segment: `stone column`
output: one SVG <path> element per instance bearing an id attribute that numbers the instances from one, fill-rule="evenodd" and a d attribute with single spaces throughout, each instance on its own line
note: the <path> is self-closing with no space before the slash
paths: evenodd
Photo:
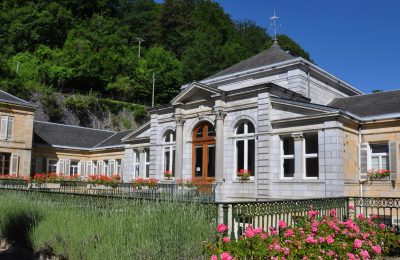
<path id="1" fill-rule="evenodd" d="M 304 138 L 302 134 L 300 133 L 294 133 L 296 134 L 292 134 L 292 136 L 294 139 L 294 156 L 295 166 L 294 179 L 302 179 L 303 177 L 303 162 L 304 158 L 303 151 L 303 140 Z"/>
<path id="2" fill-rule="evenodd" d="M 223 182 L 224 178 L 225 178 L 224 173 L 224 119 L 227 113 L 220 109 L 216 111 L 215 129 L 216 131 L 216 140 L 215 161 L 215 179 L 217 183 L 219 182 Z"/>
<path id="3" fill-rule="evenodd" d="M 142 148 L 138 148 L 139 156 L 139 171 L 140 177 L 144 178 L 146 177 L 145 174 L 145 149 L 141 147 Z"/>
<path id="4" fill-rule="evenodd" d="M 182 115 L 177 113 L 175 117 L 176 121 L 176 133 L 175 131 L 176 137 L 175 160 L 175 169 L 173 169 L 175 176 L 176 179 L 182 179 L 183 177 L 183 171 L 182 173 L 183 167 L 183 125 L 185 121 Z"/>

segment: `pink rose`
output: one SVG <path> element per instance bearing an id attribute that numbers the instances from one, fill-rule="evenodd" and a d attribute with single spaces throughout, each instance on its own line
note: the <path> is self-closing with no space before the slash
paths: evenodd
<path id="1" fill-rule="evenodd" d="M 306 242 L 312 244 L 317 244 L 318 242 L 313 236 L 309 235 L 306 239 Z"/>
<path id="2" fill-rule="evenodd" d="M 333 217 L 336 216 L 336 210 L 335 209 L 331 209 L 330 211 L 330 215 Z"/>
<path id="3" fill-rule="evenodd" d="M 223 242 L 228 243 L 230 242 L 230 238 L 228 237 L 224 237 L 223 240 Z"/>
<path id="4" fill-rule="evenodd" d="M 284 234 L 284 237 L 290 237 L 294 236 L 294 231 L 291 229 L 287 230 Z"/>
<path id="5" fill-rule="evenodd" d="M 351 210 L 354 210 L 355 209 L 354 205 L 350 205 L 347 207 Z"/>
<path id="6" fill-rule="evenodd" d="M 356 259 L 355 255 L 351 253 L 347 253 L 348 260 L 356 260 Z"/>
<path id="7" fill-rule="evenodd" d="M 364 219 L 366 217 L 362 214 L 359 214 L 358 217 L 358 219 Z"/>
<path id="8" fill-rule="evenodd" d="M 363 260 L 367 260 L 370 259 L 370 256 L 368 252 L 369 251 L 363 250 L 360 251 L 360 256 L 361 256 Z"/>
<path id="9" fill-rule="evenodd" d="M 374 246 L 372 246 L 372 250 L 373 250 L 375 254 L 381 254 L 381 250 L 382 251 L 380 246 L 378 245 Z"/>
<path id="10" fill-rule="evenodd" d="M 355 239 L 354 243 L 354 247 L 357 248 L 361 248 L 361 247 L 363 243 L 363 241 L 358 239 Z"/>
<path id="11" fill-rule="evenodd" d="M 212 255 L 210 258 L 210 260 L 218 260 L 218 257 L 216 255 Z"/>
<path id="12" fill-rule="evenodd" d="M 290 249 L 286 247 L 284 248 L 283 249 L 284 255 L 289 255 L 290 251 Z"/>
<path id="13" fill-rule="evenodd" d="M 308 213 L 308 214 L 310 218 L 314 218 L 315 216 L 319 214 L 319 212 L 317 211 L 310 210 Z"/>
<path id="14" fill-rule="evenodd" d="M 329 244 L 331 244 L 335 241 L 334 240 L 331 236 L 327 236 L 326 238 L 326 242 Z"/>
<path id="15" fill-rule="evenodd" d="M 320 237 L 319 238 L 318 237 L 319 243 L 323 243 L 325 240 L 325 238 L 324 237 Z"/>
<path id="16" fill-rule="evenodd" d="M 287 226 L 287 225 L 284 220 L 279 220 L 278 224 L 279 228 L 286 228 Z"/>
<path id="17" fill-rule="evenodd" d="M 217 231 L 221 233 L 223 233 L 227 231 L 228 229 L 228 227 L 224 224 L 219 224 L 217 228 Z"/>
<path id="18" fill-rule="evenodd" d="M 220 255 L 221 256 L 221 260 L 232 260 L 232 256 L 227 252 L 225 252 Z"/>
<path id="19" fill-rule="evenodd" d="M 347 243 L 342 243 L 342 247 L 344 251 L 347 247 Z"/>
<path id="20" fill-rule="evenodd" d="M 382 229 L 385 229 L 386 225 L 383 223 L 382 223 L 378 226 Z"/>

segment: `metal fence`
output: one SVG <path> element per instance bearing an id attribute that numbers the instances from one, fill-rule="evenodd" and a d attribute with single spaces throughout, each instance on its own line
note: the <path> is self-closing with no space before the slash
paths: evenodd
<path id="1" fill-rule="evenodd" d="M 153 187 L 141 186 L 143 187 L 135 187 L 130 183 L 120 183 L 114 187 L 99 185 L 88 184 L 87 182 L 77 181 L 62 181 L 59 183 L 48 183 L 40 184 L 28 183 L 22 180 L 0 180 L 0 189 L 9 189 L 26 190 L 52 192 L 56 193 L 71 194 L 88 195 L 114 197 L 132 198 L 154 200 L 174 200 L 196 202 L 215 202 L 215 185 L 211 184 L 199 184 L 191 188 L 181 186 L 175 183 L 160 183 Z"/>

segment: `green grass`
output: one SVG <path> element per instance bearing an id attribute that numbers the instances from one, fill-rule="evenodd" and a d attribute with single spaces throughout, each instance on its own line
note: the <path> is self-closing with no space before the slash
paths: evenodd
<path id="1" fill-rule="evenodd" d="M 1 190 L 0 195 L 0 236 L 31 247 L 36 251 L 52 250 L 57 255 L 64 256 L 70 259 L 203 259 L 203 241 L 212 239 L 215 225 L 212 220 L 215 215 L 215 210 L 213 206 L 167 202 L 141 201 L 107 198 L 89 197 L 29 192 L 7 191 Z"/>

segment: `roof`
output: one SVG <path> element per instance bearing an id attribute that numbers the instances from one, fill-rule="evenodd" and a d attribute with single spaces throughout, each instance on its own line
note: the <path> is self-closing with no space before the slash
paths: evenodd
<path id="1" fill-rule="evenodd" d="M 282 49 L 278 45 L 274 45 L 268 49 L 261 52 L 249 58 L 223 70 L 205 79 L 206 80 L 228 75 L 248 70 L 263 66 L 265 66 L 294 59 L 296 58 L 288 53 Z"/>
<path id="2" fill-rule="evenodd" d="M 347 111 L 360 117 L 368 117 L 381 115 L 390 114 L 400 113 L 400 90 L 395 90 L 391 91 L 381 92 L 376 93 L 361 95 L 354 96 L 342 98 L 335 98 L 328 106 L 335 107 Z"/>
<path id="3" fill-rule="evenodd" d="M 35 106 L 31 103 L 29 102 L 12 95 L 2 90 L 0 90 L 0 102 L 3 102 L 18 105 L 27 107 L 31 107 L 34 108 Z"/>
<path id="4" fill-rule="evenodd" d="M 100 143 L 95 146 L 94 148 L 103 148 L 113 146 L 120 146 L 125 144 L 122 141 L 123 138 L 132 132 L 132 130 L 125 130 L 127 131 L 123 131 L 115 133 L 111 136 L 104 140 Z"/>
<path id="5" fill-rule="evenodd" d="M 34 143 L 39 144 L 43 144 L 53 146 L 58 146 L 78 148 L 92 148 L 106 139 L 109 138 L 115 134 L 115 132 L 111 131 L 94 129 L 75 126 L 52 123 L 39 121 L 34 121 Z"/>

